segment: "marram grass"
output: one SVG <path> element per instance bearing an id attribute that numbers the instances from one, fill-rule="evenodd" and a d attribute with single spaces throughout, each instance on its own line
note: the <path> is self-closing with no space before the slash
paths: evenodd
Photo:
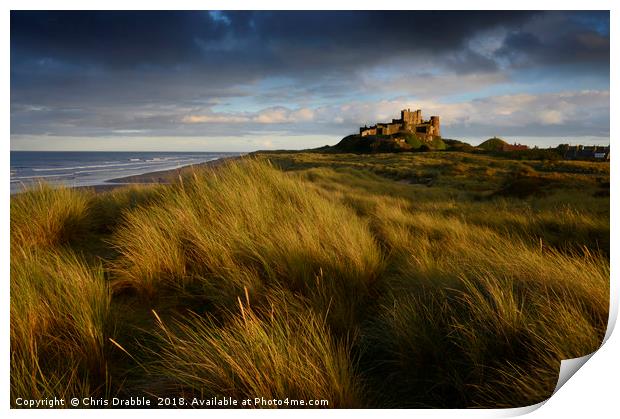
<path id="1" fill-rule="evenodd" d="M 550 396 L 556 384 L 560 360 L 585 355 L 598 348 L 606 331 L 609 296 L 609 164 L 516 161 L 462 153 L 426 153 L 371 156 L 297 153 L 260 155 L 210 169 L 198 169 L 171 185 L 136 185 L 102 193 L 41 185 L 11 198 L 11 397 L 33 398 L 107 395 L 327 399 L 330 407 L 515 407 L 536 403 Z M 537 193 L 523 195 L 529 186 Z"/>
<path id="2" fill-rule="evenodd" d="M 88 267 L 77 255 L 67 250 L 45 250 L 18 248 L 11 250 L 11 308 L 10 312 L 11 328 L 11 394 L 13 401 L 16 397 L 43 398 L 68 396 L 75 397 L 102 394 L 106 391 L 107 363 L 105 352 L 105 343 L 110 304 L 110 295 L 101 269 Z"/>
<path id="3" fill-rule="evenodd" d="M 199 395 L 203 397 L 231 397 L 238 400 L 261 398 L 267 400 L 328 400 L 330 407 L 363 407 L 365 402 L 362 395 L 361 382 L 357 376 L 351 360 L 352 355 L 346 342 L 335 340 L 326 324 L 324 319 L 285 293 L 281 293 L 274 298 L 269 297 L 268 309 L 254 309 L 250 302 L 239 299 L 239 308 L 222 323 L 208 317 L 192 316 L 182 322 L 177 322 L 172 330 L 156 315 L 159 328 L 157 335 L 161 342 L 156 362 L 149 368 L 153 373 L 170 382 L 170 386 L 188 397 Z"/>
<path id="4" fill-rule="evenodd" d="M 243 164 L 230 165 L 223 170 L 205 174 L 195 174 L 185 179 L 163 199 L 164 205 L 158 204 L 128 213 L 114 236 L 113 242 L 120 255 L 114 266 L 117 279 L 116 286 L 131 286 L 149 297 L 171 288 L 185 289 L 196 285 L 217 304 L 229 307 L 236 304 L 236 297 L 245 288 L 253 295 L 260 295 L 264 289 L 277 285 L 308 297 L 327 314 L 333 326 L 344 331 L 356 322 L 382 268 L 382 255 L 366 223 L 347 207 L 334 204 L 309 188 L 305 183 L 287 176 L 267 165 L 251 161 Z"/>

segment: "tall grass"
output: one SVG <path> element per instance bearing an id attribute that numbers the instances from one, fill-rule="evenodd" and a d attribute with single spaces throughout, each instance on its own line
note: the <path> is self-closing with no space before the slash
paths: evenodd
<path id="1" fill-rule="evenodd" d="M 251 161 L 233 163 L 216 172 L 194 175 L 185 179 L 163 199 L 163 203 L 128 213 L 122 226 L 115 233 L 114 244 L 122 256 L 114 263 L 118 287 L 131 286 L 150 297 L 171 286 L 183 289 L 198 284 L 209 302 L 230 308 L 236 304 L 236 298 L 246 288 L 253 297 L 259 297 L 268 287 L 279 286 L 309 297 L 317 309 L 328 314 L 332 327 L 345 331 L 355 324 L 382 268 L 382 256 L 365 222 L 346 207 L 332 203 L 298 180 L 294 179 L 267 165 Z"/>
<path id="2" fill-rule="evenodd" d="M 110 298 L 102 271 L 89 269 L 73 252 L 58 250 L 37 250 L 18 248 L 12 249 L 11 264 L 11 394 L 13 401 L 16 397 L 33 398 L 90 396 L 106 390 L 107 367 L 104 342 L 110 302 Z"/>
<path id="3" fill-rule="evenodd" d="M 115 392 L 131 395 L 161 395 L 328 399 L 331 407 L 516 407 L 538 402 L 550 396 L 556 384 L 560 360 L 594 352 L 606 333 L 609 299 L 609 198 L 600 192 L 609 168 L 592 164 L 544 166 L 537 162 L 503 160 L 463 153 L 365 156 L 302 153 L 260 156 L 222 165 L 216 170 L 197 170 L 171 186 L 138 186 L 102 193 L 42 186 L 11 198 L 11 393 L 13 397 L 82 396 Z M 505 194 L 506 181 L 522 176 L 538 181 L 541 193 L 520 198 Z M 107 337 L 117 344 L 107 349 Z"/>
<path id="4" fill-rule="evenodd" d="M 597 349 L 606 331 L 609 300 L 609 264 L 604 256 L 587 250 L 571 253 L 542 248 L 484 227 L 469 224 L 458 218 L 444 218 L 436 214 L 406 214 L 406 210 L 391 207 L 388 211 L 378 204 L 377 230 L 392 252 L 393 271 L 387 282 L 388 291 L 383 296 L 379 313 L 363 333 L 368 341 L 368 358 L 378 361 L 375 367 L 389 378 L 379 378 L 389 404 L 416 406 L 441 406 L 464 407 L 470 406 L 503 407 L 534 404 L 550 396 L 556 384 L 560 360 L 583 356 Z"/>
<path id="5" fill-rule="evenodd" d="M 102 267 L 98 262 L 90 266 L 71 246 L 81 247 L 97 225 L 93 191 L 51 186 L 41 183 L 22 193 L 12 196 L 10 213 L 11 227 L 11 252 L 10 281 L 11 303 L 10 312 L 11 334 L 11 391 L 12 403 L 16 397 L 41 399 L 51 397 L 84 397 L 103 394 L 109 390 L 109 379 L 105 348 L 105 337 L 111 327 L 109 320 L 110 296 Z"/>
<path id="6" fill-rule="evenodd" d="M 162 344 L 157 353 L 158 361 L 149 368 L 170 383 L 176 394 L 229 397 L 239 400 L 261 398 L 267 400 L 327 400 L 330 407 L 359 407 L 364 405 L 360 383 L 352 366 L 350 348 L 345 344 L 334 340 L 322 318 L 295 301 L 295 297 L 281 293 L 274 299 L 270 299 L 269 309 L 254 309 L 249 301 L 239 302 L 240 306 L 223 324 L 212 318 L 193 316 L 175 324 L 173 328 L 169 328 L 158 318 L 159 330 L 158 335 Z"/>
<path id="7" fill-rule="evenodd" d="M 40 183 L 24 192 L 11 197 L 10 209 L 11 241 L 11 246 L 33 246 L 46 247 L 64 244 L 73 239 L 79 238 L 88 228 L 90 223 L 89 200 L 90 196 L 88 192 L 65 187 L 55 188 L 44 183 Z"/>
<path id="8" fill-rule="evenodd" d="M 138 207 L 156 203 L 161 199 L 166 186 L 161 184 L 133 184 L 121 187 L 102 193 L 94 194 L 91 198 L 91 208 L 93 229 L 100 233 L 107 234 L 112 233 L 117 226 L 122 220 L 123 213 Z"/>

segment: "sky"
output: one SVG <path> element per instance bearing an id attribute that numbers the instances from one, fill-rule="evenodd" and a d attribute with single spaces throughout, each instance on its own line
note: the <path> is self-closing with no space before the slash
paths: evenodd
<path id="1" fill-rule="evenodd" d="M 259 149 L 299 149 L 335 144 L 345 136 L 357 132 L 360 126 L 397 119 L 401 108 L 421 109 L 424 118 L 439 114 L 443 137 L 462 140 L 475 145 L 490 137 L 499 136 L 508 141 L 545 147 L 561 143 L 609 145 L 610 115 L 610 44 L 608 11 L 395 11 L 391 12 L 327 11 L 205 11 L 65 12 L 11 11 L 11 150 L 82 150 L 251 151 Z"/>

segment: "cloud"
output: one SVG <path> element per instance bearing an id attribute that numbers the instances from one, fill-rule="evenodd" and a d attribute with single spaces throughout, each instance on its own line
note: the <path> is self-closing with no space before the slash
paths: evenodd
<path id="1" fill-rule="evenodd" d="M 181 122 L 188 124 L 193 124 L 216 123 L 224 123 L 228 124 L 233 123 L 241 123 L 250 121 L 247 117 L 227 114 L 207 114 L 205 115 L 189 115 L 182 117 Z"/>
<path id="2" fill-rule="evenodd" d="M 531 136 L 542 134 L 549 135 L 593 135 L 602 136 L 609 135 L 609 91 L 585 90 L 542 94 L 521 94 L 494 96 L 467 101 L 448 103 L 435 100 L 420 100 L 398 99 L 375 102 L 355 102 L 335 107 L 318 108 L 315 112 L 319 117 L 316 122 L 328 123 L 334 122 L 333 115 L 338 115 L 340 124 L 351 126 L 384 122 L 398 116 L 400 110 L 405 108 L 422 109 L 425 118 L 435 115 L 440 115 L 443 133 L 448 136 L 465 136 L 482 132 L 494 132 L 499 131 Z"/>
<path id="3" fill-rule="evenodd" d="M 559 125 L 565 121 L 565 116 L 561 111 L 557 110 L 542 110 L 539 114 L 539 118 L 542 123 L 546 124 L 555 125 Z"/>
<path id="4" fill-rule="evenodd" d="M 582 71 L 584 67 L 588 67 L 592 71 L 596 71 L 609 74 L 610 50 L 609 27 L 609 12 L 602 11 L 583 14 L 565 12 L 547 13 L 536 16 L 519 28 L 508 32 L 504 39 L 502 46 L 495 51 L 496 58 L 507 60 L 510 65 L 516 67 L 531 67 L 548 65 L 573 67 Z"/>
<path id="5" fill-rule="evenodd" d="M 11 135 L 35 135 L 110 137 L 136 137 L 146 132 L 154 137 L 232 137 L 248 138 L 268 132 L 291 136 L 322 134 L 340 137 L 362 124 L 394 118 L 402 107 L 422 108 L 425 115 L 440 114 L 447 134 L 458 136 L 498 130 L 545 135 L 568 132 L 580 133 L 609 132 L 609 98 L 605 96 L 609 83 L 609 12 L 368 11 L 220 12 L 60 12 L 12 11 L 11 20 Z"/>
<path id="6" fill-rule="evenodd" d="M 423 71 L 418 73 L 408 71 L 404 73 L 395 71 L 392 76 L 377 77 L 374 73 L 362 75 L 362 84 L 366 90 L 394 96 L 413 96 L 427 99 L 478 91 L 485 88 L 500 84 L 510 82 L 507 74 L 496 72 L 485 72 L 462 74 L 447 73 L 443 74 L 435 74 Z"/>
<path id="7" fill-rule="evenodd" d="M 307 108 L 303 108 L 292 110 L 285 107 L 274 107 L 263 109 L 254 113 L 239 114 L 222 112 L 218 113 L 210 112 L 206 114 L 194 115 L 188 115 L 181 118 L 181 122 L 188 124 L 202 124 L 207 123 L 230 124 L 250 123 L 267 124 L 287 124 L 301 122 L 311 122 L 314 118 L 314 110 Z"/>
<path id="8" fill-rule="evenodd" d="M 494 96 L 466 101 L 447 103 L 437 100 L 412 100 L 407 98 L 366 102 L 356 101 L 344 104 L 292 110 L 284 107 L 263 109 L 255 113 L 240 117 L 228 114 L 216 114 L 193 119 L 202 122 L 221 121 L 231 123 L 267 125 L 296 124 L 311 123 L 310 127 L 318 132 L 328 132 L 345 134 L 361 125 L 388 121 L 398 116 L 402 108 L 422 109 L 425 119 L 435 114 L 440 116 L 444 130 L 452 135 L 467 135 L 471 132 L 502 130 L 510 132 L 518 132 L 532 136 L 544 131 L 549 135 L 584 134 L 609 135 L 609 91 L 584 90 L 542 94 L 522 94 Z M 252 129 L 259 129 L 254 125 Z"/>
<path id="9" fill-rule="evenodd" d="M 289 120 L 290 111 L 283 107 L 274 108 L 266 109 L 261 111 L 255 116 L 254 121 L 264 124 L 283 123 L 288 122 Z"/>

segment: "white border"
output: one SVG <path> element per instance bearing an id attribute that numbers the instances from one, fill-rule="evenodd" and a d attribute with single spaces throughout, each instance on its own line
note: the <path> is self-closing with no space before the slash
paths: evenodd
<path id="1" fill-rule="evenodd" d="M 237 0 L 217 1 L 177 0 L 173 3 L 160 1 L 141 2 L 124 0 L 92 1 L 62 0 L 52 3 L 42 0 L 14 1 L 10 0 L 3 3 L 9 6 L 0 18 L 3 35 L 2 49 L 5 61 L 0 70 L 3 78 L 2 127 L 6 144 L 3 148 L 1 179 L 2 196 L 6 199 L 2 208 L 3 231 L 7 232 L 9 228 L 9 178 L 10 156 L 9 152 L 10 124 L 10 67 L 6 61 L 10 54 L 10 9 L 22 10 L 27 9 L 116 9 L 120 10 L 137 9 L 167 9 L 172 8 L 193 10 L 224 9 L 323 9 L 327 10 L 346 9 L 426 9 L 439 10 L 443 9 L 512 10 L 582 10 L 586 7 L 591 10 L 611 10 L 611 67 L 617 71 L 618 50 L 614 34 L 619 28 L 617 2 L 596 0 L 586 2 L 573 0 L 562 1 L 532 0 L 496 2 L 475 0 L 465 2 L 437 0 L 430 2 L 394 1 L 371 2 L 367 0 L 353 1 L 332 1 L 323 0 L 288 2 L 280 0 L 246 1 Z M 564 385 L 559 391 L 531 416 L 539 418 L 572 417 L 611 417 L 617 415 L 618 409 L 619 338 L 615 333 L 577 374 Z M 518 415 L 532 409 L 525 408 L 505 410 L 417 410 L 413 411 L 393 410 L 388 411 L 366 410 L 347 411 L 325 410 L 320 412 L 308 411 L 295 411 L 293 415 L 301 417 L 354 415 L 358 417 L 374 417 L 378 414 L 400 417 L 418 416 L 427 417 L 498 417 Z M 216 416 L 237 417 L 288 416 L 292 411 L 160 411 L 156 410 L 138 411 L 123 410 L 109 411 L 48 410 L 43 414 L 50 417 L 75 417 L 132 416 L 167 417 L 181 414 L 195 417 Z M 1 337 L 3 348 L 0 396 L 1 406 L 8 410 L 9 402 L 9 297 L 8 293 L 9 263 L 9 236 L 5 233 L 0 236 L 3 248 L 1 268 L 4 290 L 2 294 Z M 618 283 L 614 269 L 617 258 L 617 245 L 618 229 L 613 221 L 611 227 L 612 291 L 612 312 L 618 314 Z M 617 208 L 618 187 L 615 181 L 619 170 L 613 155 L 611 169 L 613 181 L 611 188 L 611 208 Z M 27 410 L 11 410 L 8 415 L 18 417 L 40 417 L 43 412 Z M 611 111 L 615 108 L 615 76 L 611 72 Z M 618 131 L 616 122 L 611 119 L 610 140 Z"/>

